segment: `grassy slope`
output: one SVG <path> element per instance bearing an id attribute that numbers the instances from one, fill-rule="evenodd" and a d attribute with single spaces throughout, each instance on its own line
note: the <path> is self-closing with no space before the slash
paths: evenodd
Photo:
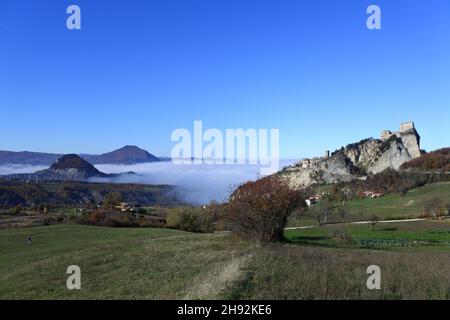
<path id="1" fill-rule="evenodd" d="M 200 235 L 165 229 L 119 229 L 72 225 L 59 225 L 29 229 L 0 230 L 0 298 L 25 298 L 29 299 L 52 298 L 73 299 L 82 298 L 105 298 L 109 299 L 124 298 L 132 299 L 137 298 L 159 299 L 182 298 L 188 291 L 194 279 L 199 275 L 207 271 L 214 264 L 231 258 L 235 251 L 229 241 L 218 235 Z M 72 264 L 80 266 L 82 274 L 82 291 L 70 291 L 66 289 L 66 268 Z M 34 241 L 31 247 L 24 246 L 28 232 L 32 232 Z"/>
<path id="2" fill-rule="evenodd" d="M 422 214 L 423 205 L 426 200 L 436 197 L 443 199 L 445 204 L 450 202 L 450 183 L 437 183 L 435 184 L 429 184 L 425 186 L 411 190 L 405 196 L 395 195 L 388 195 L 379 199 L 365 199 L 350 201 L 346 203 L 346 207 L 352 212 L 357 213 L 362 210 L 365 214 L 376 214 L 383 218 L 407 216 L 417 216 Z"/>
<path id="3" fill-rule="evenodd" d="M 293 231 L 286 233 L 292 242 L 254 248 L 242 243 L 237 243 L 222 235 L 195 234 L 165 229 L 123 229 L 73 225 L 58 225 L 29 229 L 0 230 L 0 298 L 9 299 L 178 299 L 187 297 L 249 299 L 257 298 L 270 299 L 334 299 L 425 298 L 450 299 L 449 249 L 431 250 L 427 247 L 422 250 L 389 251 L 358 249 L 324 248 L 320 246 L 333 246 L 332 242 L 314 243 L 318 246 L 304 246 L 304 240 L 315 236 L 326 237 L 328 233 L 322 229 L 301 230 L 300 235 Z M 351 226 L 349 231 L 357 236 L 395 234 L 401 237 L 411 237 L 415 234 L 422 239 L 449 239 L 449 224 L 427 223 L 389 225 L 390 230 L 383 230 L 385 226 L 377 226 L 377 231 L 371 233 L 368 226 Z M 380 265 L 383 273 L 383 290 L 375 292 L 367 290 L 365 283 L 367 279 L 366 268 L 373 264 Z M 82 273 L 82 291 L 70 291 L 66 289 L 66 267 L 73 264 L 80 265 Z M 35 240 L 31 247 L 25 246 L 25 238 L 31 231 Z"/>
<path id="4" fill-rule="evenodd" d="M 380 240 L 380 244 L 387 240 L 392 241 L 402 240 L 408 242 L 416 242 L 413 250 L 420 248 L 450 252 L 450 221 L 423 221 L 421 222 L 399 223 L 378 224 L 372 232 L 370 225 L 354 225 L 336 226 L 330 225 L 325 227 L 300 230 L 287 230 L 285 235 L 287 239 L 295 243 L 333 247 L 336 247 L 336 241 L 332 240 L 334 231 L 345 232 L 350 235 L 354 240 Z"/>
<path id="5" fill-rule="evenodd" d="M 241 282 L 228 289 L 227 297 L 235 299 L 305 299 L 309 300 L 322 299 L 450 299 L 450 277 L 448 266 L 450 262 L 450 255 L 446 253 L 437 253 L 421 252 L 413 253 L 342 249 L 298 246 L 289 244 L 275 244 L 260 249 L 256 257 L 246 269 L 246 276 Z M 368 276 L 366 272 L 369 265 L 378 265 L 381 269 L 381 290 L 367 290 L 366 283 Z"/>
<path id="6" fill-rule="evenodd" d="M 405 196 L 395 195 L 387 195 L 378 199 L 372 199 L 368 198 L 349 201 L 345 202 L 345 208 L 349 211 L 349 215 L 345 218 L 347 222 L 354 221 L 365 221 L 369 216 L 373 214 L 377 215 L 383 219 L 395 219 L 418 218 L 422 213 L 423 207 L 426 200 L 436 197 L 441 198 L 445 204 L 450 203 L 450 183 L 437 183 L 435 184 L 429 184 L 425 186 L 411 190 Z M 308 225 L 313 225 L 317 223 L 313 218 L 306 216 L 300 219 L 299 225 L 305 226 Z M 295 227 L 296 223 L 295 217 L 289 217 L 288 226 Z M 342 217 L 337 216 L 333 216 L 328 221 L 333 222 L 342 221 Z"/>

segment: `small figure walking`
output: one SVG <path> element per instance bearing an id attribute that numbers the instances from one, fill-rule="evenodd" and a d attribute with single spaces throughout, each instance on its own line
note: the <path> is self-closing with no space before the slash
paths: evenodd
<path id="1" fill-rule="evenodd" d="M 27 244 L 28 246 L 32 244 L 32 235 L 28 235 L 27 240 Z"/>

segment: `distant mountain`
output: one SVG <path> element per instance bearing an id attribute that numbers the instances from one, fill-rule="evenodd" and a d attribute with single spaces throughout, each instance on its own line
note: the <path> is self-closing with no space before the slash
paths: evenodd
<path id="1" fill-rule="evenodd" d="M 73 154 L 69 154 L 61 157 L 48 169 L 42 170 L 34 173 L 16 174 L 2 176 L 7 179 L 19 180 L 42 181 L 86 181 L 92 178 L 106 178 L 112 176 L 107 174 L 103 173 L 98 170 L 91 164 L 77 155 Z"/>
<path id="2" fill-rule="evenodd" d="M 103 179 L 124 177 L 126 175 L 135 175 L 135 172 L 129 172 L 117 174 L 108 174 L 101 172 L 88 162 L 77 155 L 73 154 L 63 156 L 54 163 L 50 168 L 33 173 L 15 174 L 0 176 L 0 177 L 8 180 L 31 181 L 90 181 L 103 178 Z"/>
<path id="3" fill-rule="evenodd" d="M 107 153 L 99 155 L 82 155 L 83 158 L 93 164 L 116 164 L 129 165 L 133 164 L 151 162 L 156 162 L 161 160 L 145 150 L 141 149 L 136 146 L 132 146 L 128 145 L 130 146 L 125 146 L 117 150 Z"/>
<path id="4" fill-rule="evenodd" d="M 92 164 L 119 164 L 128 165 L 140 163 L 161 161 L 159 158 L 142 149 L 135 146 L 126 146 L 122 148 L 108 153 L 97 155 L 86 154 L 80 155 L 81 157 Z M 34 165 L 32 166 L 45 165 L 50 166 L 63 156 L 63 154 L 57 154 L 34 152 L 30 152 L 26 151 L 22 152 L 0 151 L 0 165 L 18 164 L 25 165 Z"/>
<path id="5" fill-rule="evenodd" d="M 39 166 L 40 165 L 47 165 L 49 166 L 62 156 L 62 154 L 57 154 L 34 152 L 30 152 L 26 151 L 20 152 L 4 151 L 0 151 L 0 165 L 18 164 L 25 165 Z"/>

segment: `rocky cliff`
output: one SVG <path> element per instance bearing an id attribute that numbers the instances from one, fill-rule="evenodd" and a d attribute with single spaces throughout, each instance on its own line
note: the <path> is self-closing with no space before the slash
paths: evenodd
<path id="1" fill-rule="evenodd" d="M 355 179 L 363 179 L 369 175 L 381 172 L 389 168 L 398 170 L 402 164 L 421 156 L 420 141 L 420 136 L 415 128 L 414 123 L 410 122 L 401 124 L 399 132 L 382 131 L 381 139 L 366 139 L 354 144 L 350 144 L 331 154 L 321 158 L 305 159 L 292 166 L 283 170 L 278 174 L 286 179 L 293 188 L 302 188 L 313 184 L 336 183 L 342 181 L 349 181 Z"/>

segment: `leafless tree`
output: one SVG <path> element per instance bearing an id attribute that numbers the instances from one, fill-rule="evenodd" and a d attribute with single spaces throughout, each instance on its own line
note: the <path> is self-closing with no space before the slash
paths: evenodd
<path id="1" fill-rule="evenodd" d="M 433 218 L 434 219 L 438 219 L 440 215 L 440 210 L 444 207 L 442 199 L 438 198 L 432 198 L 428 200 L 427 200 L 424 205 L 425 210 L 430 212 L 432 214 Z"/>
<path id="2" fill-rule="evenodd" d="M 333 202 L 327 199 L 319 201 L 316 205 L 315 205 L 309 208 L 308 210 L 309 214 L 317 220 L 318 227 L 327 224 L 329 216 L 330 216 L 335 208 L 335 206 Z"/>
<path id="3" fill-rule="evenodd" d="M 368 221 L 370 222 L 371 227 L 371 231 L 374 231 L 375 226 L 377 225 L 380 220 L 381 220 L 379 216 L 375 215 L 372 215 L 370 216 Z"/>
<path id="4" fill-rule="evenodd" d="M 299 192 L 291 189 L 286 182 L 277 176 L 269 176 L 258 180 L 245 183 L 239 187 L 231 194 L 229 203 L 227 205 L 227 222 L 232 233 L 240 237 L 253 240 L 260 242 L 274 242 L 282 239 L 285 226 L 289 215 L 296 209 L 304 205 L 304 200 Z"/>

